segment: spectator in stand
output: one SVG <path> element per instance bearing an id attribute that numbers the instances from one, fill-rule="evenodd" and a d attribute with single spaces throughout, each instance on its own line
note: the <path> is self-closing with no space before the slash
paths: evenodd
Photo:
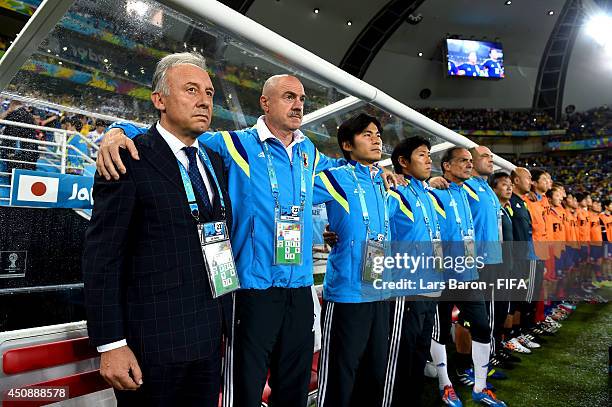
<path id="1" fill-rule="evenodd" d="M 587 193 L 595 197 L 603 199 L 609 199 L 612 194 L 612 185 L 610 182 L 610 175 L 612 172 L 612 161 L 609 151 L 598 152 L 586 151 L 567 155 L 544 155 L 540 154 L 532 156 L 511 159 L 516 165 L 530 168 L 534 167 L 546 170 L 552 173 L 554 180 L 566 186 L 568 190 L 574 193 Z"/>
<path id="2" fill-rule="evenodd" d="M 103 121 L 99 119 L 95 121 L 95 130 L 92 131 L 88 133 L 87 138 L 92 142 L 96 144 L 99 144 L 101 140 L 104 135 L 104 132 L 107 126 L 107 124 Z"/>
<path id="3" fill-rule="evenodd" d="M 451 109 L 425 108 L 418 110 L 423 114 L 451 129 L 456 130 L 481 130 L 514 131 L 553 130 L 561 128 L 555 122 L 553 118 L 546 113 L 534 110 L 509 110 L 487 109 Z"/>
<path id="4" fill-rule="evenodd" d="M 10 172 L 14 169 L 35 169 L 40 154 L 38 151 L 38 144 L 34 143 L 29 143 L 22 140 L 7 140 L 5 139 L 0 141 L 0 158 L 5 164 L 6 172 Z M 13 99 L 10 103 L 6 112 L 0 114 L 0 119 L 10 121 L 34 125 L 35 123 L 34 118 L 30 111 L 19 101 Z M 35 130 L 22 127 L 8 125 L 4 128 L 3 135 L 15 137 L 22 139 L 37 139 L 37 134 Z"/>
<path id="5" fill-rule="evenodd" d="M 89 120 L 87 116 L 80 115 L 78 118 L 80 120 L 81 124 L 81 130 L 78 131 L 83 135 L 86 136 L 91 132 L 91 127 L 89 124 Z"/>
<path id="6" fill-rule="evenodd" d="M 79 175 L 83 174 L 83 156 L 88 156 L 89 153 L 87 144 L 82 135 L 73 133 L 68 135 L 67 146 L 68 145 L 66 167 L 66 173 Z M 78 133 L 82 133 L 82 119 L 74 115 L 66 120 L 66 130 Z"/>

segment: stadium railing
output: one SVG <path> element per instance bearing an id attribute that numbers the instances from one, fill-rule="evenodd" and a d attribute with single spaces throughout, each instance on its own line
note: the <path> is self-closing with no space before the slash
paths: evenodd
<path id="1" fill-rule="evenodd" d="M 8 195 L 2 190 L 10 189 L 12 173 L 5 170 L 8 163 L 29 165 L 44 171 L 64 173 L 68 170 L 74 168 L 69 161 L 69 156 L 72 152 L 77 160 L 82 160 L 83 164 L 95 164 L 94 158 L 97 154 L 99 147 L 85 136 L 77 132 L 4 120 L 0 120 L 0 126 L 10 126 L 42 131 L 54 134 L 54 141 L 48 141 L 22 137 L 18 137 L 0 134 L 0 151 L 12 150 L 17 151 L 27 151 L 40 154 L 36 161 L 20 160 L 0 158 L 0 205 L 4 204 L 9 201 Z M 80 142 L 85 143 L 93 154 L 85 154 L 74 146 L 67 143 L 71 136 L 78 137 Z M 36 145 L 37 149 L 16 147 L 4 145 L 4 141 L 24 143 L 31 145 Z"/>

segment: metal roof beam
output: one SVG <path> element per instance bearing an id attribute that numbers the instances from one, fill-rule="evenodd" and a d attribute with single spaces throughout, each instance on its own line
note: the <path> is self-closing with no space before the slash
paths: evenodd
<path id="1" fill-rule="evenodd" d="M 74 0 L 44 0 L 42 4 L 38 7 L 0 61 L 0 90 L 5 89 L 6 87 L 31 55 L 36 51 L 43 40 L 56 25 L 65 14 L 72 4 Z"/>

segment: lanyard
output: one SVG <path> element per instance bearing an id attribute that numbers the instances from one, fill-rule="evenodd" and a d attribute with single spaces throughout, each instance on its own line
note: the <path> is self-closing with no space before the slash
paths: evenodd
<path id="1" fill-rule="evenodd" d="M 423 203 L 417 193 L 409 182 L 408 186 L 411 191 L 415 196 L 417 201 L 417 206 L 420 206 L 423 214 L 424 220 L 430 236 L 430 239 L 433 240 L 440 237 L 440 229 L 439 222 L 435 222 L 436 224 L 436 233 L 434 233 L 429 220 L 430 219 L 426 210 Z M 428 209 L 431 210 L 431 207 Z"/>
<path id="2" fill-rule="evenodd" d="M 489 197 L 492 202 L 493 206 L 498 210 L 501 206 L 497 203 L 499 202 L 496 195 L 495 194 L 485 180 L 479 177 L 477 177 L 477 182 L 479 182 L 486 193 Z"/>
<path id="3" fill-rule="evenodd" d="M 178 163 L 188 202 L 192 214 L 197 221 L 199 217 L 199 210 L 195 196 L 192 184 L 187 171 L 182 163 L 177 159 Z M 225 205 L 222 191 L 213 167 L 206 153 L 203 149 L 198 148 L 198 155 L 200 159 L 206 166 L 213 178 L 215 183 L 220 201 L 222 217 L 225 218 Z"/>
<path id="4" fill-rule="evenodd" d="M 349 165 L 351 168 L 351 174 L 352 174 L 358 189 L 360 205 L 362 213 L 362 218 L 367 231 L 368 239 L 370 236 L 370 230 L 369 226 L 370 220 L 365 199 L 365 190 L 361 186 L 356 175 L 355 171 L 355 167 Z M 383 201 L 384 215 L 384 233 L 385 239 L 388 239 L 389 225 L 389 218 L 388 213 L 387 206 Z M 379 184 L 381 195 L 384 199 L 384 193 L 382 189 Z"/>
<path id="5" fill-rule="evenodd" d="M 272 192 L 273 197 L 275 202 L 275 209 L 280 207 L 278 198 L 279 196 L 279 186 L 275 171 L 272 162 L 272 158 L 267 141 L 262 141 L 262 147 L 266 156 L 267 162 L 267 168 L 271 186 Z M 299 159 L 301 163 L 300 168 L 300 208 L 303 213 L 306 199 L 306 191 L 305 174 L 304 176 L 305 169 L 305 165 L 304 160 Z M 298 150 L 298 158 L 301 154 L 301 149 L 298 144 L 296 147 Z"/>
<path id="6" fill-rule="evenodd" d="M 461 223 L 461 218 L 459 215 L 457 207 L 458 203 L 454 198 L 449 189 L 446 189 L 451 199 L 451 205 L 454 211 L 456 222 L 459 227 L 462 237 L 465 235 L 461 226 L 462 222 Z M 473 231 L 473 220 L 471 212 L 469 210 L 469 204 L 465 195 L 465 192 L 462 192 L 462 190 L 459 190 L 459 194 L 460 194 L 463 200 L 465 208 L 468 208 L 467 214 L 469 215 L 468 218 L 469 221 L 468 234 L 469 235 L 470 230 Z"/>

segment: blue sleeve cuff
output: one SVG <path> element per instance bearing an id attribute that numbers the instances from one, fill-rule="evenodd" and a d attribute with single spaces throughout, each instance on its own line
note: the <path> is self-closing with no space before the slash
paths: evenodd
<path id="1" fill-rule="evenodd" d="M 125 133 L 128 138 L 132 139 L 138 135 L 146 133 L 149 129 L 135 126 L 134 124 L 127 122 L 113 122 L 107 129 L 107 131 L 114 128 L 120 128 Z"/>

